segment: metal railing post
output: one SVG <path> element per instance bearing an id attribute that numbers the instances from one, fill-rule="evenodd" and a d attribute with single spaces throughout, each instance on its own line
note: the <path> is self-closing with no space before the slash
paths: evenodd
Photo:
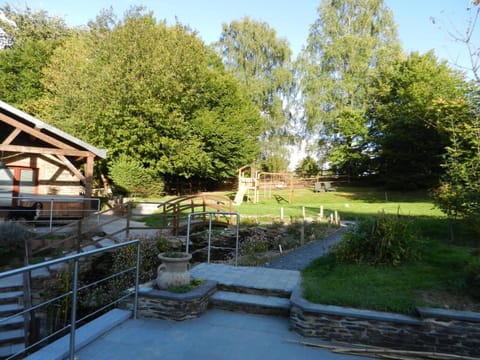
<path id="1" fill-rule="evenodd" d="M 207 213 L 209 216 L 208 241 L 207 250 L 207 263 L 210 263 L 211 245 L 212 223 L 212 219 L 213 215 L 217 216 L 222 215 L 236 216 L 236 231 L 235 254 L 235 266 L 239 265 L 238 264 L 239 240 L 239 235 L 240 215 L 236 212 L 225 212 L 217 211 L 215 212 L 203 212 L 191 213 L 187 215 L 187 224 L 186 247 L 186 253 L 189 253 L 190 235 L 191 221 L 191 217 L 197 215 L 202 215 L 205 220 Z"/>
<path id="2" fill-rule="evenodd" d="M 76 323 L 77 300 L 78 282 L 78 263 L 79 261 L 77 257 L 73 262 L 72 285 L 72 299 L 71 308 L 70 331 L 70 349 L 69 359 L 74 360 L 75 348 Z"/>
<path id="3" fill-rule="evenodd" d="M 49 227 L 50 231 L 52 231 L 53 225 L 53 199 L 51 199 L 50 202 L 50 210 L 49 223 Z"/>
<path id="4" fill-rule="evenodd" d="M 190 235 L 191 217 L 191 216 L 195 213 L 189 213 L 187 217 L 187 226 L 186 243 L 186 251 L 185 251 L 188 255 L 189 251 Z"/>
<path id="5" fill-rule="evenodd" d="M 138 298 L 139 286 L 140 256 L 140 242 L 139 242 L 135 245 L 137 246 L 136 253 L 136 260 L 135 281 L 135 292 L 134 296 L 133 313 L 133 319 L 137 319 Z"/>
<path id="6" fill-rule="evenodd" d="M 211 246 L 211 241 L 212 223 L 212 213 L 210 213 L 209 216 L 209 221 L 208 238 L 208 242 L 207 259 L 207 263 L 210 264 Z"/>
<path id="7" fill-rule="evenodd" d="M 127 240 L 129 238 L 130 226 L 131 213 L 132 209 L 131 202 L 128 202 L 126 206 L 127 206 L 127 210 L 126 227 L 126 236 Z"/>

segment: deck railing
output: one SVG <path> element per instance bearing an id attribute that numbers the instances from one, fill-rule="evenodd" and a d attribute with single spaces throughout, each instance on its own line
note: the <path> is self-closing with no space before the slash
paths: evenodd
<path id="1" fill-rule="evenodd" d="M 22 196 L 9 198 L 18 204 L 18 207 L 0 206 L 0 211 L 5 218 L 12 217 L 27 223 L 52 227 L 55 224 L 69 220 L 83 218 L 99 212 L 101 208 L 101 199 L 97 198 L 74 197 L 64 196 L 46 196 L 37 195 L 33 196 Z M 34 204 L 38 202 L 42 204 L 37 215 Z"/>
<path id="2" fill-rule="evenodd" d="M 39 339 L 35 339 L 33 343 L 26 344 L 25 349 L 11 355 L 6 359 L 13 359 L 34 350 L 68 332 L 70 337 L 69 346 L 69 358 L 74 360 L 75 345 L 76 326 L 113 307 L 121 301 L 126 301 L 133 293 L 133 317 L 136 319 L 139 282 L 140 240 L 133 240 L 112 246 L 68 256 L 0 273 L 0 280 L 19 275 L 23 276 L 23 282 L 24 286 L 30 283 L 31 273 L 36 270 L 43 269 L 62 264 L 67 264 L 66 269 L 71 269 L 71 279 L 64 293 L 55 295 L 54 297 L 43 301 L 37 304 L 30 305 L 23 310 L 4 318 L 0 319 L 0 326 L 22 316 L 25 322 L 26 338 L 28 337 L 29 324 L 34 321 L 33 317 L 34 312 L 60 301 L 69 301 L 70 315 L 65 326 L 59 329 L 55 329 L 52 333 Z M 136 246 L 136 257 L 134 266 L 127 266 L 123 269 L 97 280 L 80 285 L 79 278 L 79 262 L 94 255 L 96 255 L 121 248 L 128 246 Z M 96 287 L 108 281 L 120 276 L 132 272 L 134 273 L 134 286 L 119 291 L 119 297 L 107 303 L 88 313 L 81 318 L 77 318 L 78 295 L 81 291 Z M 24 289 L 24 296 L 30 297 L 30 289 Z M 27 304 L 31 303 L 30 299 L 25 299 Z"/>

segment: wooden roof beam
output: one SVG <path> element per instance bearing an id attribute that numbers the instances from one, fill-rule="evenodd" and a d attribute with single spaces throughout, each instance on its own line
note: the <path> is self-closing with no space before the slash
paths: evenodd
<path id="1" fill-rule="evenodd" d="M 78 178 L 83 181 L 85 181 L 85 177 L 64 155 L 56 155 L 72 173 Z"/>
<path id="2" fill-rule="evenodd" d="M 84 158 L 87 157 L 92 156 L 91 152 L 73 149 L 65 149 L 37 147 L 25 146 L 0 144 L 0 151 L 16 152 L 21 153 L 49 154 L 58 155 L 71 156 L 75 156 Z"/>
<path id="3" fill-rule="evenodd" d="M 15 129 L 14 129 L 10 135 L 4 140 L 2 144 L 9 145 L 21 132 L 21 130 L 17 128 Z"/>
<path id="4" fill-rule="evenodd" d="M 0 120 L 14 127 L 14 128 L 19 129 L 37 138 L 54 146 L 61 148 L 71 149 L 75 149 L 75 148 L 46 134 L 42 133 L 38 128 L 33 128 L 18 121 L 4 114 L 0 113 Z"/>

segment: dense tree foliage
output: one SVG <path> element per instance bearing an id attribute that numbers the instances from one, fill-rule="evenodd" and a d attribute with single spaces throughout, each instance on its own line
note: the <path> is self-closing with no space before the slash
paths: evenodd
<path id="1" fill-rule="evenodd" d="M 42 84 L 42 69 L 48 62 L 55 48 L 61 45 L 72 31 L 66 25 L 62 18 L 50 17 L 45 11 L 33 11 L 27 7 L 22 11 L 17 11 L 7 4 L 0 9 L 10 21 L 0 21 L 0 26 L 5 32 L 10 44 L 7 48 L 0 51 L 0 98 L 13 105 L 20 106 L 24 105 L 29 101 L 40 97 L 44 91 Z"/>
<path id="2" fill-rule="evenodd" d="M 398 62 L 388 72 L 384 72 L 378 79 L 376 92 L 372 98 L 372 108 L 369 114 L 372 145 L 371 151 L 376 163 L 372 167 L 381 178 L 382 182 L 392 188 L 410 189 L 431 187 L 437 185 L 440 176 L 443 172 L 441 168 L 442 156 L 445 152 L 445 148 L 449 143 L 449 137 L 442 127 L 437 126 L 436 100 L 452 101 L 465 95 L 465 84 L 460 75 L 449 68 L 444 62 L 439 63 L 433 52 L 422 55 L 415 53 Z"/>
<path id="3" fill-rule="evenodd" d="M 454 219 L 461 217 L 471 221 L 471 226 L 480 234 L 480 227 L 478 220 L 480 213 L 480 90 L 474 89 L 471 97 L 449 100 L 441 98 L 436 101 L 436 115 L 439 126 L 448 134 L 451 141 L 447 148 L 443 165 L 445 172 L 441 179 L 441 184 L 434 192 L 434 198 L 437 205 L 450 217 Z"/>
<path id="4" fill-rule="evenodd" d="M 249 95 L 261 114 L 263 121 L 260 138 L 262 154 L 262 170 L 275 172 L 287 170 L 289 155 L 286 145 L 289 140 L 288 130 L 289 126 L 288 112 L 284 110 L 286 106 L 286 102 L 293 83 L 290 59 L 291 53 L 287 40 L 278 38 L 275 30 L 269 27 L 268 23 L 255 21 L 246 17 L 238 21 L 234 21 L 229 24 L 223 24 L 220 39 L 215 45 L 215 49 L 222 59 L 227 69 L 231 71 L 241 82 L 247 86 Z"/>
<path id="5" fill-rule="evenodd" d="M 320 146 L 328 146 L 330 160 L 338 172 L 353 175 L 358 175 L 364 172 L 368 157 L 366 153 L 369 144 L 368 137 L 368 119 L 366 115 L 370 99 L 370 89 L 377 73 L 384 70 L 399 55 L 400 49 L 392 13 L 384 4 L 382 0 L 344 0 L 340 1 L 322 0 L 318 12 L 319 17 L 311 27 L 306 48 L 298 62 L 297 70 L 301 78 L 301 94 L 306 114 L 306 127 L 309 133 L 320 142 Z"/>
<path id="6" fill-rule="evenodd" d="M 253 160 L 257 155 L 257 137 L 259 133 L 259 115 L 242 88 L 230 74 L 225 71 L 219 59 L 187 28 L 179 24 L 170 28 L 164 23 L 157 23 L 151 14 L 145 14 L 142 9 L 132 9 L 122 21 L 117 21 L 107 13 L 102 14 L 87 30 L 70 39 L 65 45 L 57 50 L 49 67 L 45 69 L 45 85 L 48 90 L 45 97 L 35 103 L 36 111 L 56 125 L 98 146 L 108 148 L 110 162 L 123 154 L 139 162 L 156 176 L 167 177 L 218 179 L 232 177 L 238 167 Z"/>
<path id="7" fill-rule="evenodd" d="M 304 177 L 313 177 L 319 175 L 321 169 L 318 164 L 313 157 L 309 156 L 306 156 L 306 157 L 302 159 L 295 169 L 295 174 L 296 172 L 297 176 Z"/>
<path id="8" fill-rule="evenodd" d="M 478 83 L 468 88 L 461 76 L 436 59 L 433 53 L 402 55 L 391 13 L 381 0 L 321 0 L 316 21 L 311 27 L 306 46 L 292 70 L 290 46 L 268 24 L 245 18 L 222 26 L 220 40 L 209 49 L 188 27 L 179 24 L 168 26 L 140 8 L 133 8 L 120 21 L 109 11 L 102 12 L 95 21 L 80 29 L 67 28 L 63 19 L 49 16 L 46 12 L 18 11 L 7 5 L 0 8 L 11 21 L 0 23 L 10 39 L 10 46 L 0 52 L 0 98 L 49 122 L 95 145 L 109 149 L 108 163 L 102 164 L 103 175 L 109 173 L 118 185 L 137 193 L 145 191 L 145 186 L 161 190 L 165 179 L 172 182 L 181 179 L 216 181 L 235 176 L 235 169 L 254 161 L 263 171 L 280 172 L 287 170 L 289 155 L 286 145 L 291 141 L 293 124 L 303 140 L 315 140 L 316 153 L 327 157 L 335 172 L 350 175 L 378 174 L 382 183 L 391 187 L 410 188 L 436 186 L 440 177 L 442 185 L 435 191 L 437 204 L 450 216 L 476 217 L 479 211 L 479 132 Z M 317 161 L 309 156 L 300 163 L 296 171 L 308 176 L 318 172 Z M 478 69 L 478 55 L 468 32 L 463 40 L 469 47 L 474 74 Z M 477 2 L 473 19 L 469 29 L 475 25 L 479 12 Z M 296 104 L 288 102 L 294 96 Z M 303 119 L 300 125 L 292 121 Z"/>

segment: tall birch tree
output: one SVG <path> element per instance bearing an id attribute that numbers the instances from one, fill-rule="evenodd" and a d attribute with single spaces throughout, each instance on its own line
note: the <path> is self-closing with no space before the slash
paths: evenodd
<path id="1" fill-rule="evenodd" d="M 263 120 L 260 138 L 263 164 L 266 170 L 274 171 L 285 170 L 288 163 L 288 153 L 285 146 L 288 140 L 288 134 L 289 118 L 285 110 L 285 104 L 293 82 L 291 67 L 291 52 L 288 42 L 284 39 L 278 37 L 276 31 L 266 23 L 253 20 L 246 17 L 238 21 L 234 21 L 229 24 L 223 24 L 220 39 L 214 46 L 228 70 L 232 72 L 242 83 L 246 85 L 251 99 L 258 109 Z"/>
<path id="2" fill-rule="evenodd" d="M 369 143 L 368 134 L 369 119 L 366 115 L 372 83 L 376 75 L 401 53 L 401 49 L 392 13 L 385 5 L 383 0 L 322 0 L 318 9 L 318 18 L 311 27 L 306 46 L 298 62 L 297 72 L 300 77 L 300 88 L 305 114 L 305 126 L 309 135 L 319 142 L 319 146 L 327 149 L 327 155 L 336 171 L 353 175 L 361 174 L 365 169 L 368 158 Z"/>

